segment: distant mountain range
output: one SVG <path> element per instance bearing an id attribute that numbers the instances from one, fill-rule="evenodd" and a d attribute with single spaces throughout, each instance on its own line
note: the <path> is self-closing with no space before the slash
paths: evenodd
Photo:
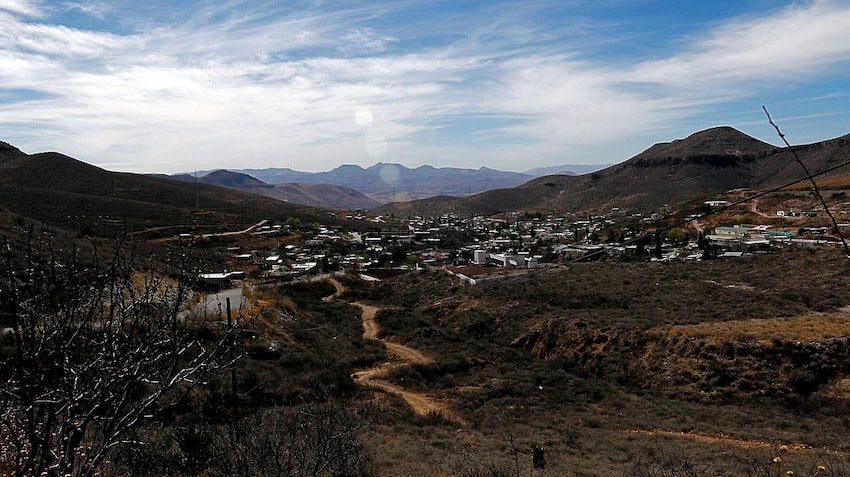
<path id="1" fill-rule="evenodd" d="M 337 185 L 316 183 L 284 183 L 272 185 L 246 174 L 224 170 L 219 170 L 197 177 L 199 183 L 225 187 L 294 203 L 328 208 L 343 209 L 369 209 L 377 207 L 380 203 L 353 189 Z M 168 177 L 187 182 L 195 182 L 195 177 L 186 173 Z"/>
<path id="2" fill-rule="evenodd" d="M 590 210 L 602 211 L 614 207 L 643 211 L 652 210 L 664 204 L 676 205 L 733 188 L 767 188 L 785 183 L 805 176 L 789 151 L 758 140 L 730 127 L 718 127 L 695 133 L 684 139 L 658 144 L 624 162 L 593 173 L 576 176 L 557 175 L 540 177 L 517 187 L 489 191 L 463 198 L 439 197 L 382 206 L 375 212 L 417 215 L 436 215 L 451 212 L 464 214 L 487 215 L 511 211 L 583 212 Z M 850 159 L 850 134 L 836 139 L 794 147 L 810 170 L 816 171 Z M 839 170 L 833 174 L 847 173 Z"/>
<path id="3" fill-rule="evenodd" d="M 534 169 L 523 173 L 503 171 L 482 167 L 478 169 L 449 168 L 438 168 L 426 165 L 415 168 L 409 168 L 401 164 L 387 163 L 378 163 L 366 169 L 356 165 L 342 165 L 330 171 L 312 173 L 298 171 L 286 168 L 250 169 L 231 169 L 230 171 L 249 175 L 269 185 L 284 184 L 326 184 L 346 187 L 358 191 L 379 203 L 386 203 L 431 197 L 436 195 L 465 196 L 493 189 L 518 186 L 541 175 L 557 173 L 574 174 L 595 170 L 605 166 L 581 165 L 565 165 Z M 313 194 L 318 196 L 321 191 L 314 191 Z M 298 201 L 294 197 L 287 200 Z"/>
<path id="4" fill-rule="evenodd" d="M 376 203 L 367 196 L 345 187 L 302 182 L 277 186 L 241 173 L 220 171 L 205 175 L 196 185 L 194 176 L 156 177 L 107 171 L 54 152 L 29 155 L 6 143 L 0 142 L 0 213 L 13 213 L 52 223 L 69 223 L 82 217 L 119 217 L 133 228 L 185 223 L 243 223 L 257 217 L 285 217 L 295 215 L 316 220 L 327 217 L 325 209 L 296 205 L 298 201 L 331 207 L 368 208 Z M 488 215 L 513 211 L 573 212 L 604 211 L 614 207 L 646 212 L 665 204 L 676 205 L 735 188 L 765 189 L 805 176 L 789 151 L 758 140 L 730 127 L 718 127 L 695 133 L 684 139 L 656 145 L 622 163 L 584 175 L 550 175 L 528 180 L 520 185 L 483 192 L 464 197 L 440 196 L 379 206 L 375 212 L 417 215 L 434 215 L 448 212 Z M 482 168 L 478 170 L 423 167 L 411 169 L 395 164 L 378 164 L 366 169 L 355 166 L 341 166 L 319 177 L 345 177 L 351 186 L 372 186 L 377 192 L 394 186 L 408 194 L 426 193 L 429 183 L 445 191 L 464 182 L 482 187 L 489 180 L 518 180 L 521 175 Z M 850 159 L 850 135 L 794 148 L 809 169 L 815 172 Z M 829 175 L 848 174 L 840 168 Z M 453 187 L 446 177 L 456 174 Z"/>

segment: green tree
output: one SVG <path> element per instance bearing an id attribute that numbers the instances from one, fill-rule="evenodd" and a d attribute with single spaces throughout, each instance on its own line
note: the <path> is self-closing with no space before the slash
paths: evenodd
<path id="1" fill-rule="evenodd" d="M 687 236 L 686 232 L 680 227 L 676 227 L 668 231 L 666 235 L 668 240 L 669 240 L 674 244 L 679 244 L 686 240 Z"/>

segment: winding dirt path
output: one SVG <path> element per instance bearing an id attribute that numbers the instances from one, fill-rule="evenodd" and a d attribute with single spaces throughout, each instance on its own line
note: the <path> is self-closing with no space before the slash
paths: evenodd
<path id="1" fill-rule="evenodd" d="M 386 376 L 390 371 L 414 364 L 430 364 L 435 361 L 420 351 L 405 345 L 384 339 L 379 338 L 380 328 L 375 318 L 381 307 L 356 302 L 351 304 L 361 308 L 361 318 L 364 331 L 363 335 L 364 339 L 374 340 L 383 343 L 393 360 L 371 368 L 357 371 L 352 376 L 357 383 L 374 387 L 401 397 L 412 409 L 418 415 L 424 416 L 436 411 L 446 418 L 460 425 L 467 425 L 466 421 L 452 412 L 445 403 L 439 401 L 423 393 L 407 390 L 388 381 Z M 329 302 L 340 298 L 348 289 L 333 277 L 328 280 L 334 287 L 336 291 L 332 294 L 322 298 L 322 302 Z"/>
<path id="2" fill-rule="evenodd" d="M 753 199 L 750 204 L 751 205 L 750 210 L 754 213 L 762 217 L 769 218 L 771 216 L 758 210 L 759 203 L 759 199 Z"/>
<path id="3" fill-rule="evenodd" d="M 380 327 L 374 318 L 382 308 L 357 302 L 352 304 L 361 308 L 361 314 L 364 330 L 363 337 L 367 339 L 381 341 L 385 346 L 390 354 L 401 362 L 402 365 L 417 364 L 432 364 L 434 360 L 426 356 L 420 351 L 410 347 L 384 339 L 379 338 Z"/>
<path id="4" fill-rule="evenodd" d="M 322 302 L 329 302 L 339 298 L 343 294 L 349 290 L 337 280 L 335 278 L 331 278 L 327 281 L 334 286 L 335 290 L 334 294 L 322 298 Z"/>
<path id="5" fill-rule="evenodd" d="M 435 361 L 416 349 L 397 343 L 379 338 L 380 327 L 374 318 L 382 308 L 358 302 L 352 304 L 361 308 L 361 316 L 364 330 L 363 338 L 382 342 L 394 360 L 368 369 L 358 371 L 354 373 L 354 380 L 361 384 L 373 386 L 398 396 L 405 400 L 417 415 L 426 415 L 431 412 L 438 412 L 447 418 L 459 424 L 465 424 L 465 421 L 450 411 L 446 405 L 423 393 L 406 390 L 388 381 L 385 376 L 392 370 L 413 364 L 429 364 Z"/>
<path id="6" fill-rule="evenodd" d="M 755 440 L 742 439 L 724 435 L 712 435 L 689 432 L 657 430 L 633 429 L 625 431 L 628 433 L 650 436 L 663 436 L 686 439 L 707 444 L 719 444 L 730 445 L 745 449 L 778 447 L 781 445 L 791 450 L 799 451 L 803 450 L 814 449 L 809 445 L 801 443 L 791 443 L 787 444 Z M 847 451 L 831 449 L 831 452 L 843 455 L 847 455 Z"/>

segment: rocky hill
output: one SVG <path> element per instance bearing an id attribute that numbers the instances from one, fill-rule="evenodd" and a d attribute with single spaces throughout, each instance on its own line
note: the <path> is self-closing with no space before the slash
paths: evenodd
<path id="1" fill-rule="evenodd" d="M 664 204 L 674 205 L 734 188 L 766 188 L 806 177 L 789 151 L 760 141 L 730 127 L 718 127 L 695 133 L 684 139 L 658 144 L 624 162 L 593 173 L 576 176 L 557 175 L 540 177 L 514 188 L 495 190 L 462 198 L 441 197 L 393 204 L 380 208 L 376 211 L 420 215 L 432 215 L 450 212 L 489 215 L 503 212 L 529 210 L 555 212 L 601 211 L 613 207 L 644 211 L 654 209 Z M 811 171 L 820 170 L 850 158 L 850 135 L 835 139 L 794 148 Z"/>

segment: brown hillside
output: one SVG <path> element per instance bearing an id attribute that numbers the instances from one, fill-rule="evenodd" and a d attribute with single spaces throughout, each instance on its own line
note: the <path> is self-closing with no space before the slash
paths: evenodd
<path id="1" fill-rule="evenodd" d="M 80 217 L 106 216 L 124 219 L 131 228 L 158 225 L 198 223 L 247 223 L 258 217 L 287 217 L 292 214 L 307 218 L 322 215 L 322 211 L 290 204 L 246 193 L 204 184 L 193 184 L 156 177 L 127 173 L 111 172 L 54 152 L 28 155 L 4 143 L 0 148 L 0 157 L 5 159 L 0 164 L 0 207 L 17 214 L 59 225 L 78 221 Z"/>
<path id="2" fill-rule="evenodd" d="M 392 204 L 377 211 L 429 215 L 440 214 L 448 212 L 489 215 L 501 212 L 530 210 L 556 212 L 603 210 L 614 207 L 643 211 L 652 210 L 664 204 L 674 205 L 734 188 L 767 188 L 804 177 L 803 173 L 790 152 L 755 139 L 730 127 L 718 127 L 695 133 L 684 139 L 658 144 L 624 162 L 597 172 L 580 176 L 544 176 L 515 188 L 490 191 L 465 198 L 453 198 Z M 850 135 L 835 139 L 794 148 L 811 171 L 818 171 L 850 158 Z"/>

